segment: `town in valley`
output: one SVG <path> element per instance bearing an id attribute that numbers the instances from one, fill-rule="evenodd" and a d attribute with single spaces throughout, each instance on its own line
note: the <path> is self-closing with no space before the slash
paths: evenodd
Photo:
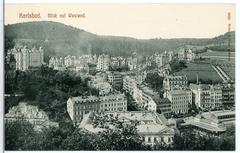
<path id="1" fill-rule="evenodd" d="M 37 46 L 12 41 L 5 52 L 5 146 L 7 150 L 235 150 L 235 56 L 233 51 L 230 57 L 227 51 L 218 51 L 211 49 L 211 45 L 200 47 L 186 44 L 175 49 L 164 50 L 160 49 L 148 54 L 141 54 L 136 50 L 127 50 L 128 55 L 113 55 L 111 51 L 98 53 L 92 51 L 91 45 L 87 48 L 88 52 L 83 54 L 47 55 L 46 47 L 42 45 Z M 15 138 L 11 133 L 16 128 L 15 134 L 20 138 Z M 47 37 L 43 43 L 49 43 Z"/>

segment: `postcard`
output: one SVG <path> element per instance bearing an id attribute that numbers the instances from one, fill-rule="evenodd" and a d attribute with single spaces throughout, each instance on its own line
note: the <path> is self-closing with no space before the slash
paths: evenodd
<path id="1" fill-rule="evenodd" d="M 231 3 L 99 3 L 5 3 L 4 8 L 4 134 L 4 148 L 8 151 L 125 151 L 154 151 L 235 151 L 235 124 L 235 108 L 236 104 L 235 91 L 235 57 L 236 5 Z"/>

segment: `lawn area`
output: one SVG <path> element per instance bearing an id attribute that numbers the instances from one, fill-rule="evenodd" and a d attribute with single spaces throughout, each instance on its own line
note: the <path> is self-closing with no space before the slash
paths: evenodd
<path id="1" fill-rule="evenodd" d="M 232 80 L 235 80 L 235 66 L 233 67 L 221 66 L 221 67 L 229 76 Z"/>
<path id="2" fill-rule="evenodd" d="M 203 56 L 217 56 L 222 57 L 223 56 L 224 58 L 224 55 L 227 59 L 228 55 L 228 54 L 227 50 L 226 52 L 220 51 L 213 51 L 209 50 L 206 52 L 200 54 Z M 230 57 L 235 57 L 235 52 L 230 52 Z"/>
<path id="3" fill-rule="evenodd" d="M 176 75 L 187 75 L 189 82 L 196 82 L 197 78 L 197 74 L 198 72 L 199 80 L 206 81 L 212 81 L 214 83 L 218 83 L 222 82 L 222 79 L 220 77 L 214 70 L 211 66 L 211 64 L 205 63 L 188 63 L 186 64 L 187 68 L 185 68 L 178 72 L 174 73 Z"/>

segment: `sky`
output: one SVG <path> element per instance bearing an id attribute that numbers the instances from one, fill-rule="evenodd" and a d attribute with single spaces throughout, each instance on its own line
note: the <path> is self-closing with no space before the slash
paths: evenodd
<path id="1" fill-rule="evenodd" d="M 161 38 L 211 38 L 226 33 L 228 30 L 228 24 L 231 24 L 231 30 L 235 30 L 235 4 L 162 4 L 109 4 L 44 4 L 5 4 L 5 25 L 32 21 L 54 21 L 63 23 L 95 34 L 102 35 L 127 36 L 140 39 Z M 85 13 L 85 18 L 48 18 L 48 13 L 62 14 L 66 13 L 81 14 Z M 29 18 L 19 18 L 20 13 L 26 14 L 27 13 L 40 13 L 41 17 L 37 19 Z M 226 18 L 229 11 L 231 14 L 231 19 Z"/>

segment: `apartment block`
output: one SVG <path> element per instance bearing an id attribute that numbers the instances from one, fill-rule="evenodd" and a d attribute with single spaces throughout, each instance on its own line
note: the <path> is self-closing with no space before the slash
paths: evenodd
<path id="1" fill-rule="evenodd" d="M 96 112 L 115 111 L 127 111 L 127 101 L 124 95 L 125 94 L 120 94 L 114 93 L 116 94 L 113 94 L 105 96 L 98 96 L 100 97 L 94 96 L 88 96 L 70 97 L 67 102 L 67 110 L 70 117 L 75 124 L 78 124 L 81 120 L 84 114 L 86 114 L 92 111 L 92 112 Z"/>

